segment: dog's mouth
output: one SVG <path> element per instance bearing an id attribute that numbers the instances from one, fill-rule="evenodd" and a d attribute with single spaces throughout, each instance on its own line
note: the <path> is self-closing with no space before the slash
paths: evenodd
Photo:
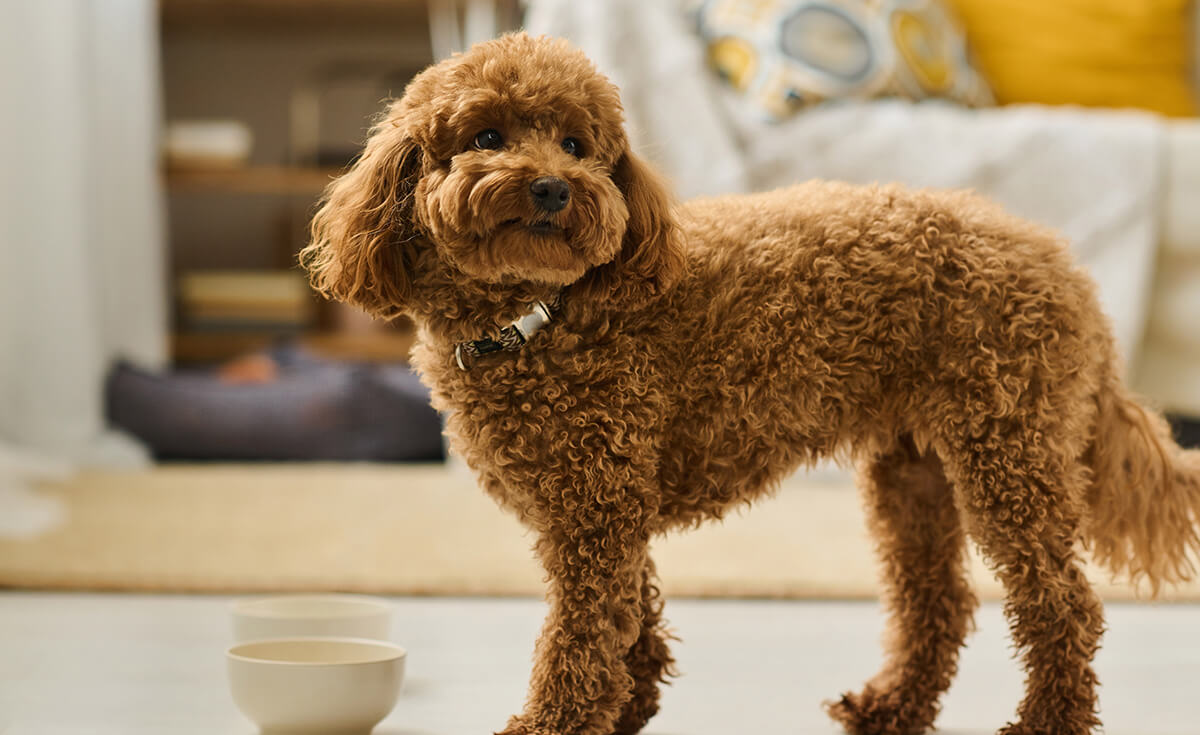
<path id="1" fill-rule="evenodd" d="M 504 227 L 517 226 L 535 235 L 554 236 L 561 236 L 566 233 L 566 229 L 548 220 L 541 220 L 530 223 L 524 222 L 519 218 L 514 218 L 505 221 L 500 224 Z"/>

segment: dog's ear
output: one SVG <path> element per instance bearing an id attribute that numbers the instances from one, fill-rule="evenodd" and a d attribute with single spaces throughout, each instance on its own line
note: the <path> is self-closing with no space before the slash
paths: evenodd
<path id="1" fill-rule="evenodd" d="M 300 263 L 309 273 L 312 284 L 322 295 L 356 305 L 377 316 L 391 318 L 403 313 L 410 289 L 408 270 L 415 233 L 412 217 L 412 198 L 422 164 L 420 148 L 397 120 L 390 116 L 374 127 L 361 155 L 348 171 L 332 182 L 327 188 L 311 224 L 311 241 L 300 253 Z"/>
<path id="2" fill-rule="evenodd" d="M 681 276 L 685 268 L 682 238 L 671 210 L 671 200 L 664 180 L 644 162 L 627 149 L 613 169 L 612 177 L 623 196 L 628 218 L 620 250 L 614 259 L 589 271 L 572 289 L 574 295 L 619 304 L 624 307 L 634 307 L 670 288 Z"/>

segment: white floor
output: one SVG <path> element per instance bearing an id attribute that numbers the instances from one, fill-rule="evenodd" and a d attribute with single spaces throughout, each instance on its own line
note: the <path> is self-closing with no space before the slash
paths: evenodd
<path id="1" fill-rule="evenodd" d="M 230 641 L 225 597 L 68 595 L 0 592 L 0 732 L 4 735 L 251 735 L 255 730 L 236 710 L 226 690 L 223 651 Z M 672 601 L 667 614 L 683 641 L 674 647 L 684 675 L 666 690 L 662 711 L 646 730 L 647 735 L 837 734 L 820 709 L 819 702 L 860 683 L 877 667 L 881 618 L 874 603 Z M 532 645 L 544 609 L 539 601 L 523 600 L 396 599 L 395 639 L 409 649 L 408 676 L 397 710 L 375 731 L 380 735 L 482 735 L 495 732 L 522 701 Z M 1111 605 L 1105 646 L 1097 658 L 1108 735 L 1196 735 L 1200 730 L 1200 606 Z M 977 616 L 979 631 L 971 640 L 939 724 L 944 735 L 989 734 L 1010 717 L 1019 697 L 1021 677 L 1010 656 L 999 606 L 987 604 Z"/>

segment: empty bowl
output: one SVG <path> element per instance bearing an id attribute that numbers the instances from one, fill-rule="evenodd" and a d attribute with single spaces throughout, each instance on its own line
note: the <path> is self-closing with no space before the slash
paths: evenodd
<path id="1" fill-rule="evenodd" d="M 267 735 L 367 735 L 395 706 L 404 673 L 406 653 L 403 648 L 384 641 L 347 638 L 289 638 L 236 644 L 227 651 L 227 664 L 233 698 L 239 709 Z"/>
<path id="2" fill-rule="evenodd" d="M 267 639 L 311 636 L 360 638 L 385 640 L 389 638 L 392 609 L 385 600 L 357 595 L 288 595 L 257 599 L 236 601 L 232 606 L 234 641 L 241 642 Z"/>

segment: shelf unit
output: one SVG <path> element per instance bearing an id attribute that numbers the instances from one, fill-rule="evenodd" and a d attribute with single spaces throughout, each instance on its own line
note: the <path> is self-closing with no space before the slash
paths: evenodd
<path id="1" fill-rule="evenodd" d="M 158 0 L 169 119 L 239 119 L 252 128 L 256 141 L 254 153 L 245 165 L 163 163 L 162 180 L 171 202 L 172 259 L 179 271 L 295 268 L 295 249 L 304 244 L 305 222 L 322 191 L 345 167 L 289 165 L 293 152 L 281 142 L 288 140 L 289 89 L 334 60 L 387 69 L 389 64 L 416 70 L 432 59 L 429 43 L 430 13 L 453 7 L 455 0 Z M 284 327 L 267 330 L 195 330 L 183 318 L 171 336 L 171 352 L 176 364 L 219 363 L 290 339 L 325 357 L 367 361 L 400 361 L 406 359 L 413 340 L 412 326 L 404 321 L 374 328 L 344 307 L 326 302 L 319 308 L 316 326 L 294 334 Z M 362 110 L 364 124 L 372 110 Z"/>
<path id="2" fill-rule="evenodd" d="M 303 244 L 305 220 L 324 188 L 344 169 L 284 164 L 311 159 L 286 116 L 297 109 L 289 94 L 332 61 L 388 72 L 390 66 L 412 74 L 430 61 L 519 24 L 521 9 L 518 0 L 158 0 L 168 114 L 180 118 L 228 118 L 241 120 L 255 132 L 256 148 L 247 165 L 223 167 L 163 167 L 163 181 L 172 203 L 173 258 L 179 270 L 288 268 L 295 263 L 295 249 Z M 318 330 L 299 334 L 299 342 L 324 355 L 369 360 L 405 359 L 412 341 L 412 326 L 404 323 L 373 330 L 347 317 L 341 306 L 323 306 Z M 171 336 L 176 362 L 212 362 L 237 356 L 278 342 L 283 333 L 211 332 L 179 332 Z M 190 84 L 195 96 L 172 99 L 172 90 L 185 89 Z M 404 77 L 387 94 L 399 94 Z M 355 107 L 333 105 L 329 110 L 346 111 Z M 290 151 L 283 140 L 302 149 Z M 264 214 L 272 207 L 282 214 Z"/>

